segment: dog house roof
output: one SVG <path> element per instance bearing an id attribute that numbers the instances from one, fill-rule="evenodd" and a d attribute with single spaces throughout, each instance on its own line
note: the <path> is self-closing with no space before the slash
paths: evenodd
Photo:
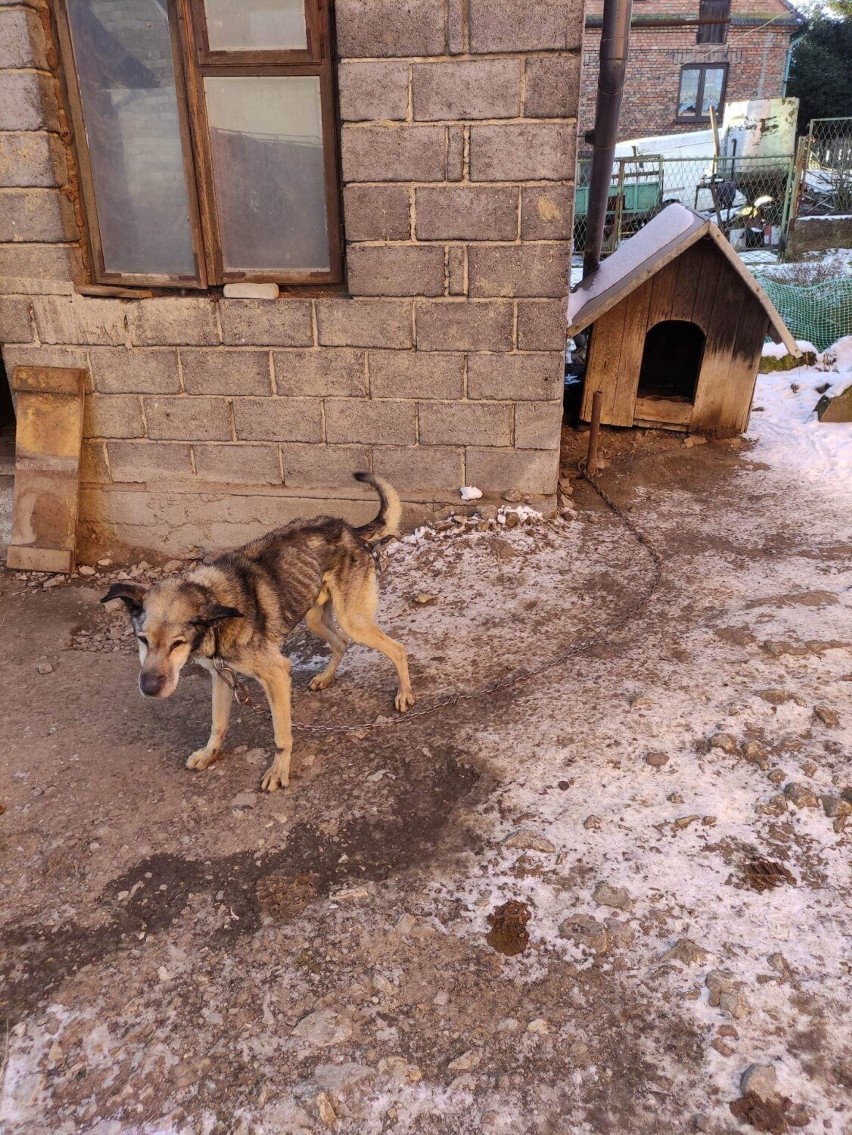
<path id="1" fill-rule="evenodd" d="M 783 343 L 792 356 L 799 357 L 801 353 L 777 310 L 720 230 L 715 224 L 679 203 L 673 203 L 666 207 L 634 235 L 627 240 L 568 296 L 568 336 L 573 335 L 589 326 L 661 269 L 702 238 L 709 236 L 741 278 L 744 285 L 757 297 L 769 319 L 771 336 L 777 342 Z"/>

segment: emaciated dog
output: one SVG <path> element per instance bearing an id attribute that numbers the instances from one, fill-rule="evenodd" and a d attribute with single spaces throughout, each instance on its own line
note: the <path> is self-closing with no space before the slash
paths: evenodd
<path id="1" fill-rule="evenodd" d="M 228 726 L 233 690 L 220 668 L 258 679 L 264 690 L 272 713 L 276 755 L 262 779 L 262 789 L 270 792 L 288 784 L 292 746 L 290 661 L 280 653 L 285 639 L 303 617 L 310 631 L 331 645 L 332 657 L 326 669 L 309 683 L 312 691 L 330 686 L 350 638 L 384 653 L 395 665 L 400 683 L 394 705 L 402 713 L 414 704 L 405 648 L 382 632 L 374 621 L 377 605 L 376 567 L 369 544 L 397 533 L 401 517 L 400 497 L 386 480 L 368 473 L 356 473 L 354 478 L 375 488 L 381 500 L 379 513 L 371 523 L 355 528 L 342 520 L 325 516 L 292 522 L 239 549 L 224 554 L 184 576 L 162 580 L 149 588 L 133 582 L 115 582 L 101 601 L 122 600 L 127 608 L 138 644 L 141 667 L 139 686 L 143 696 L 165 698 L 174 693 L 182 668 L 191 658 L 209 671 L 212 681 L 212 729 L 206 746 L 190 755 L 186 767 L 203 770 L 216 759 Z M 332 611 L 341 630 L 332 622 Z"/>

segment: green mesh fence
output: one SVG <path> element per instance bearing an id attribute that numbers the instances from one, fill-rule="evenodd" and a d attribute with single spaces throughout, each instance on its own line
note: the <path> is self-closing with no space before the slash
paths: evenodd
<path id="1" fill-rule="evenodd" d="M 852 278 L 838 278 L 806 286 L 781 282 L 759 274 L 757 279 L 778 311 L 794 338 L 808 340 L 820 351 L 825 350 L 843 336 L 852 335 Z"/>

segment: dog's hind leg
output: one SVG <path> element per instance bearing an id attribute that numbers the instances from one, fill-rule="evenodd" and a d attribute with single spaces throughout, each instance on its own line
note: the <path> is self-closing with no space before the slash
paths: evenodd
<path id="1" fill-rule="evenodd" d="M 310 682 L 309 689 L 315 691 L 327 688 L 333 680 L 338 666 L 348 645 L 347 640 L 341 636 L 331 622 L 330 600 L 321 598 L 306 614 L 305 621 L 310 631 L 330 645 L 332 652 L 331 660 L 325 670 Z"/>
<path id="2" fill-rule="evenodd" d="M 375 614 L 377 603 L 377 593 L 374 573 L 370 574 L 359 585 L 345 592 L 333 582 L 329 580 L 336 618 L 343 632 L 355 641 L 381 652 L 393 662 L 399 678 L 399 686 L 395 701 L 395 708 L 403 714 L 415 701 L 410 680 L 406 650 L 402 644 L 386 635 L 375 622 Z"/>
<path id="3" fill-rule="evenodd" d="M 198 660 L 210 672 L 212 683 L 212 717 L 211 732 L 206 746 L 192 754 L 186 762 L 186 767 L 200 770 L 208 767 L 216 758 L 229 724 L 233 695 L 232 687 L 219 675 L 214 666 L 206 660 Z"/>

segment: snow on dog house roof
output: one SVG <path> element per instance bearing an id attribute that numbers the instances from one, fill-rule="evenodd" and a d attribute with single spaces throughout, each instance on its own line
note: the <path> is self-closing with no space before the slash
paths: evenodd
<path id="1" fill-rule="evenodd" d="M 770 334 L 775 341 L 783 343 L 792 356 L 799 357 L 801 353 L 776 308 L 715 224 L 679 203 L 673 203 L 666 207 L 634 235 L 627 240 L 568 296 L 568 336 L 584 330 L 661 269 L 702 238 L 712 240 L 761 304 L 768 318 Z"/>

